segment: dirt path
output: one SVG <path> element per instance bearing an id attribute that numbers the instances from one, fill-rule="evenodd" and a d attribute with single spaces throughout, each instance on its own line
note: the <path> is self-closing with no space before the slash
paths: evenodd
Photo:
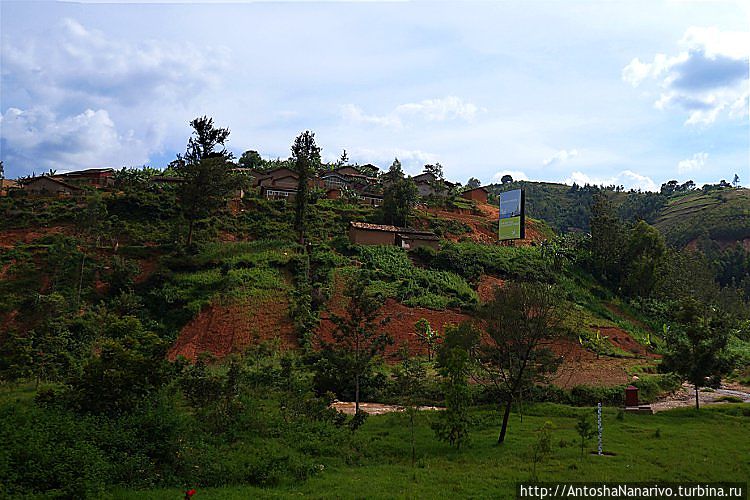
<path id="1" fill-rule="evenodd" d="M 733 384 L 722 384 L 721 388 L 715 389 L 708 392 L 705 388 L 699 390 L 698 396 L 701 406 L 715 404 L 732 404 L 725 401 L 717 401 L 723 397 L 737 397 L 741 399 L 746 403 L 750 403 L 750 387 L 746 387 Z M 689 384 L 685 383 L 682 387 L 662 400 L 651 404 L 653 411 L 657 412 L 682 407 L 695 407 L 695 395 L 693 386 Z"/>
<path id="2" fill-rule="evenodd" d="M 402 406 L 377 403 L 368 403 L 360 402 L 360 411 L 373 415 L 380 415 L 393 412 L 402 412 L 406 409 Z M 342 402 L 336 401 L 330 406 L 341 412 L 348 415 L 355 415 L 355 402 Z M 420 406 L 418 410 L 445 410 L 442 407 L 428 406 Z"/>

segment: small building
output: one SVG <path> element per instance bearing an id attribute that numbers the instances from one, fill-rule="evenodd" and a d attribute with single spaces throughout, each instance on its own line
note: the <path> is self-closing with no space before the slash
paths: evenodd
<path id="1" fill-rule="evenodd" d="M 439 237 L 433 233 L 428 231 L 413 231 L 399 232 L 396 236 L 395 244 L 407 250 L 414 250 L 418 248 L 430 248 L 436 251 L 439 250 Z"/>
<path id="2" fill-rule="evenodd" d="M 487 203 L 489 191 L 484 187 L 481 187 L 469 190 L 462 192 L 461 197 L 469 200 Z"/>
<path id="3" fill-rule="evenodd" d="M 7 179 L 0 178 L 0 196 L 6 196 L 11 189 L 15 189 L 20 187 L 19 183 L 15 180 Z"/>
<path id="4" fill-rule="evenodd" d="M 349 229 L 349 239 L 351 243 L 363 245 L 396 245 L 407 250 L 412 250 L 421 247 L 429 247 L 436 250 L 439 249 L 439 239 L 433 232 L 429 231 L 400 227 L 389 225 L 380 225 L 361 222 L 350 222 Z"/>
<path id="5" fill-rule="evenodd" d="M 53 177 L 47 176 L 41 176 L 22 181 L 23 190 L 31 195 L 48 196 L 71 196 L 81 194 L 83 189 Z"/>
<path id="6" fill-rule="evenodd" d="M 89 169 L 69 172 L 61 174 L 56 174 L 50 177 L 69 183 L 79 185 L 88 185 L 100 188 L 109 187 L 114 184 L 114 174 L 115 172 L 113 168 L 104 168 L 102 169 Z"/>

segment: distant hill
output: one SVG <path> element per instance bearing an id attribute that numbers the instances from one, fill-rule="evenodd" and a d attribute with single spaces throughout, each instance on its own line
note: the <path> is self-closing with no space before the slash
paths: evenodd
<path id="1" fill-rule="evenodd" d="M 510 183 L 492 185 L 488 187 L 493 196 L 505 191 L 522 188 L 526 193 L 527 215 L 543 220 L 558 232 L 589 231 L 590 208 L 595 194 L 606 192 L 622 219 L 626 221 L 642 219 L 658 228 L 671 245 L 684 246 L 701 237 L 716 241 L 722 245 L 750 239 L 750 189 L 716 188 L 706 191 L 699 189 L 673 194 L 669 196 L 660 193 L 646 192 L 626 192 L 612 187 L 586 186 L 568 186 L 564 184 L 541 182 L 518 181 Z"/>
<path id="2" fill-rule="evenodd" d="M 723 244 L 727 244 L 750 239 L 750 189 L 725 188 L 706 192 L 698 190 L 682 196 L 670 198 L 656 220 L 655 225 L 664 235 L 669 243 L 679 246 L 684 246 L 701 237 L 705 237 Z"/>

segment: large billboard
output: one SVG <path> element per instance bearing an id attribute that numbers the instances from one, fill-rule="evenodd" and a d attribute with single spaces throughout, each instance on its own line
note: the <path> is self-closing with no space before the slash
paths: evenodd
<path id="1" fill-rule="evenodd" d="M 525 222 L 524 191 L 520 189 L 499 193 L 499 240 L 506 240 L 523 239 L 525 236 Z"/>

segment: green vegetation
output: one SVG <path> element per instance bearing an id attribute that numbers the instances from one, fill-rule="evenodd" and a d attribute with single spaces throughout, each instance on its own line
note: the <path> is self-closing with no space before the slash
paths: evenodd
<path id="1" fill-rule="evenodd" d="M 616 454 L 603 460 L 587 454 L 592 405 L 622 406 L 625 382 L 634 374 L 642 403 L 653 401 L 689 380 L 696 385 L 717 384 L 722 375 L 747 384 L 750 361 L 750 252 L 734 241 L 745 237 L 746 191 L 666 182 L 661 194 L 627 193 L 620 189 L 506 181 L 495 190 L 525 187 L 535 230 L 548 239 L 525 247 L 472 243 L 474 224 L 448 220 L 416 208 L 416 193 L 396 162 L 382 178 L 387 204 L 381 209 L 357 205 L 353 197 L 327 201 L 314 189 L 297 205 L 262 199 L 254 189 L 227 209 L 228 193 L 244 181 L 227 174 L 234 165 L 223 146 L 229 130 L 215 129 L 206 117 L 196 122 L 186 155 L 166 172 L 191 181 L 178 186 L 151 182 L 158 172 L 148 168 L 118 171 L 113 189 L 89 192 L 81 199 L 33 198 L 22 194 L 0 198 L 0 214 L 5 216 L 0 245 L 0 496 L 97 497 L 174 497 L 189 486 L 216 497 L 279 496 L 412 496 L 508 496 L 517 480 L 607 479 L 724 480 L 746 477 L 750 444 L 744 432 L 750 408 L 743 404 L 642 416 L 605 409 L 605 449 Z M 166 353 L 180 334 L 198 328 L 203 318 L 221 322 L 215 311 L 248 309 L 247 322 L 265 319 L 254 305 L 271 304 L 300 349 L 282 352 L 279 338 L 218 360 L 196 351 L 191 360 L 167 361 Z M 345 235 L 349 221 L 411 223 L 460 242 L 441 241 L 439 251 L 351 245 Z M 563 359 L 558 349 L 568 345 L 603 364 L 614 363 L 623 376 L 608 384 L 589 383 L 564 389 L 544 382 Z M 297 139 L 292 160 L 266 161 L 250 150 L 238 162 L 246 168 L 298 167 L 312 171 L 347 164 L 345 153 L 337 164 L 321 164 L 311 133 Z M 343 415 L 329 406 L 334 399 L 404 404 L 405 413 L 373 417 Z M 453 193 L 423 200 L 430 207 L 470 209 L 474 206 Z M 381 319 L 407 324 L 396 356 Z M 209 192 L 199 187 L 215 168 L 219 179 Z M 473 319 L 459 324 L 432 324 L 434 317 Z M 503 447 L 496 447 L 498 429 L 508 426 Z M 442 406 L 445 411 L 420 411 L 421 403 Z M 410 319 L 406 307 L 426 307 Z M 692 228 L 702 224 L 709 229 L 696 236 Z M 440 164 L 427 169 L 442 178 Z M 665 363 L 645 354 L 662 353 Z M 427 356 L 414 355 L 427 344 Z"/>

